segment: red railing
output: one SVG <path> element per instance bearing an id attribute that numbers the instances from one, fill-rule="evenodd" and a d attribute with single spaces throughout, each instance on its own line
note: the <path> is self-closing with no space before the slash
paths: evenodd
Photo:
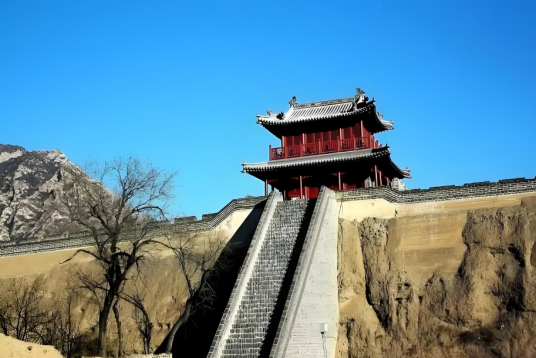
<path id="1" fill-rule="evenodd" d="M 335 141 L 326 141 L 321 143 L 321 154 L 338 152 L 338 140 L 333 140 Z"/>
<path id="2" fill-rule="evenodd" d="M 369 137 L 357 137 L 355 143 L 355 148 L 358 149 L 366 149 L 371 148 L 370 142 L 371 144 L 371 138 Z"/>
<path id="3" fill-rule="evenodd" d="M 347 151 L 354 150 L 355 148 L 355 138 L 352 138 L 348 139 L 344 139 L 340 140 L 340 151 Z"/>
<path id="4" fill-rule="evenodd" d="M 285 158 L 285 154 L 284 147 L 280 147 L 278 148 L 270 148 L 270 160 L 284 159 Z"/>
<path id="5" fill-rule="evenodd" d="M 316 143 L 312 143 L 304 144 L 303 155 L 305 156 L 312 155 L 316 155 L 321 153 L 321 143 L 320 141 Z"/>
<path id="6" fill-rule="evenodd" d="M 377 141 L 370 137 L 357 137 L 346 139 L 329 141 L 313 143 L 309 143 L 302 145 L 295 145 L 284 147 L 274 148 L 270 148 L 270 160 L 274 160 L 297 157 L 332 153 L 356 150 L 383 147 Z"/>
<path id="7" fill-rule="evenodd" d="M 301 153 L 302 147 L 301 145 L 292 145 L 294 146 L 289 146 L 285 147 L 286 151 L 286 157 L 289 158 L 294 157 L 298 157 L 302 156 L 302 151 Z"/>

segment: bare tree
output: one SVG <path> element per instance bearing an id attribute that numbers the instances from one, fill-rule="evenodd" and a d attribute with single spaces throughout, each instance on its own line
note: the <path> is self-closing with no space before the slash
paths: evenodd
<path id="1" fill-rule="evenodd" d="M 47 345 L 52 345 L 68 358 L 72 357 L 76 346 L 85 334 L 80 329 L 80 321 L 74 319 L 73 309 L 76 292 L 70 289 L 57 295 L 53 295 L 52 299 L 46 299 L 43 282 L 39 277 L 31 283 L 23 278 L 18 278 L 12 280 L 0 296 L 0 328 L 4 334 L 12 336 L 20 340 Z"/>
<path id="2" fill-rule="evenodd" d="M 66 358 L 71 358 L 84 337 L 90 330 L 81 331 L 81 320 L 75 318 L 75 311 L 76 302 L 79 298 L 79 291 L 75 289 L 69 288 L 66 291 L 61 293 L 59 297 L 56 297 L 56 303 L 53 308 L 55 312 L 55 320 L 51 322 L 47 328 L 47 340 L 42 344 L 52 345 L 58 349 Z"/>
<path id="3" fill-rule="evenodd" d="M 10 319 L 11 321 L 10 308 L 11 310 L 8 294 L 8 292 L 0 292 L 0 329 L 2 330 L 3 334 L 7 336 L 9 335 L 10 327 Z"/>
<path id="4" fill-rule="evenodd" d="M 86 165 L 85 172 L 75 169 L 68 170 L 68 182 L 72 182 L 72 190 L 67 190 L 56 201 L 56 210 L 61 214 L 69 217 L 71 221 L 87 229 L 93 240 L 94 249 L 79 249 L 66 262 L 81 254 L 92 256 L 102 269 L 102 276 L 94 280 L 88 276 L 84 285 L 102 293 L 98 323 L 98 349 L 100 357 L 106 357 L 106 335 L 109 314 L 116 304 L 125 283 L 132 271 L 136 270 L 141 261 L 160 243 L 152 239 L 154 231 L 158 229 L 158 221 L 166 220 L 166 212 L 169 200 L 173 198 L 174 187 L 173 183 L 176 173 L 170 174 L 132 157 L 127 159 L 121 158 L 99 165 L 94 162 Z"/>
<path id="5" fill-rule="evenodd" d="M 226 247 L 227 242 L 220 235 L 216 234 L 205 238 L 194 234 L 185 234 L 177 236 L 168 235 L 167 240 L 167 247 L 173 250 L 179 264 L 180 272 L 186 283 L 188 296 L 182 313 L 163 342 L 160 350 L 170 354 L 175 335 L 181 326 L 185 324 L 190 316 L 198 310 L 211 309 L 211 304 L 216 298 L 215 293 L 208 280 L 211 276 L 227 270 L 225 257 L 228 253 Z"/>
<path id="6" fill-rule="evenodd" d="M 63 303 L 64 308 L 59 331 L 61 335 L 61 345 L 60 349 L 62 354 L 64 354 L 67 358 L 71 358 L 75 350 L 77 345 L 89 330 L 83 333 L 80 328 L 80 321 L 73 318 L 73 303 L 77 292 L 71 291 L 67 296 Z"/>
<path id="7" fill-rule="evenodd" d="M 131 304 L 134 308 L 134 318 L 139 332 L 142 338 L 143 342 L 144 350 L 144 354 L 150 354 L 151 347 L 152 331 L 154 325 L 151 320 L 147 310 L 145 306 L 145 297 L 146 289 L 140 289 L 136 284 L 131 293 L 123 292 L 121 296 L 122 299 Z"/>
<path id="8" fill-rule="evenodd" d="M 31 283 L 21 277 L 10 281 L 8 288 L 0 297 L 0 326 L 5 335 L 10 335 L 19 340 L 38 343 L 44 343 L 46 339 L 47 326 L 56 319 L 55 311 L 51 309 L 44 299 L 44 294 L 43 283 L 41 279 L 36 279 Z"/>

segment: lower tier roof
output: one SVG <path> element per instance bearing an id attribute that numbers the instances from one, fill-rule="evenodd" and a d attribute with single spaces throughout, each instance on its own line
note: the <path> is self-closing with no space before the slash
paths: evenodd
<path id="1" fill-rule="evenodd" d="M 367 149 L 327 154 L 305 157 L 291 158 L 251 164 L 244 163 L 242 172 L 247 173 L 262 180 L 269 179 L 275 179 L 279 174 L 302 175 L 309 175 L 313 172 L 324 169 L 328 172 L 334 169 L 341 171 L 350 171 L 356 168 L 369 165 L 379 165 L 387 176 L 401 178 L 411 178 L 410 170 L 403 170 L 393 163 L 390 157 L 389 146 L 375 149 Z M 358 165 L 353 166 L 354 163 Z"/>

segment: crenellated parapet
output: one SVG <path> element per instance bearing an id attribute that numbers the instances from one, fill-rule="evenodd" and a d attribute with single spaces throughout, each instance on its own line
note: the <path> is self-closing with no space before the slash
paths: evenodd
<path id="1" fill-rule="evenodd" d="M 506 179 L 495 182 L 486 181 L 482 182 L 467 183 L 460 186 L 453 185 L 433 187 L 426 189 L 421 189 L 397 190 L 390 187 L 383 187 L 363 188 L 336 192 L 338 200 L 347 201 L 375 199 L 384 199 L 390 202 L 403 204 L 468 199 L 472 198 L 497 196 L 536 192 L 536 179 L 514 178 L 516 179 Z"/>

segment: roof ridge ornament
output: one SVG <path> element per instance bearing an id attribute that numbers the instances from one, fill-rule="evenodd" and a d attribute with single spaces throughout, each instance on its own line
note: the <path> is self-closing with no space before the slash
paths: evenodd
<path id="1" fill-rule="evenodd" d="M 289 101 L 290 108 L 295 108 L 297 104 L 297 101 L 296 96 L 293 96 L 291 100 L 292 101 Z"/>
<path id="2" fill-rule="evenodd" d="M 267 112 L 269 116 L 269 117 L 273 117 L 274 115 L 274 113 L 272 109 L 268 110 Z"/>
<path id="3" fill-rule="evenodd" d="M 354 105 L 356 106 L 359 104 L 366 102 L 368 99 L 369 98 L 365 97 L 365 92 L 358 87 L 357 89 L 356 87 L 356 94 L 354 97 Z"/>

